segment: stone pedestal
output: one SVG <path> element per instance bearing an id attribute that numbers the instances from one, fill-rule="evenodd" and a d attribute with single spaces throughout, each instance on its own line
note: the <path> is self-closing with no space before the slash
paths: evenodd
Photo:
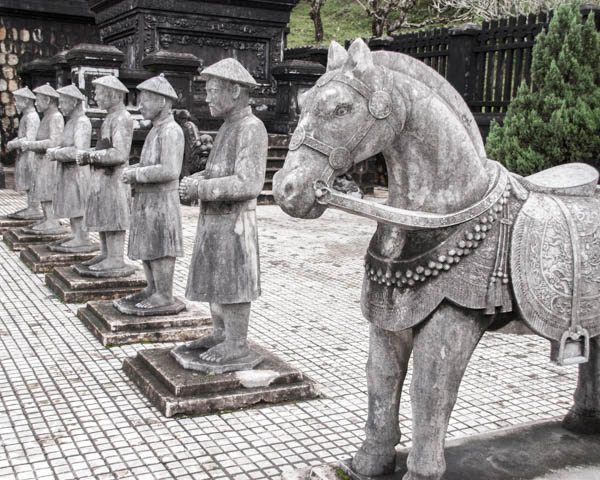
<path id="1" fill-rule="evenodd" d="M 16 219 L 10 218 L 6 216 L 0 216 L 0 234 L 2 234 L 6 231 L 10 229 L 17 229 L 30 226 L 40 220 L 26 220 Z"/>
<path id="2" fill-rule="evenodd" d="M 49 245 L 44 244 L 40 245 L 35 245 L 28 247 L 20 252 L 20 259 L 35 273 L 46 273 L 50 272 L 56 267 L 65 267 L 88 260 L 97 255 L 97 253 L 63 253 L 50 250 Z"/>
<path id="3" fill-rule="evenodd" d="M 10 249 L 14 251 L 20 251 L 30 246 L 50 243 L 62 239 L 66 237 L 66 233 L 54 234 L 46 234 L 44 235 L 32 233 L 27 233 L 23 232 L 22 228 L 17 228 L 15 229 L 9 229 L 3 233 L 3 239 Z"/>
<path id="4" fill-rule="evenodd" d="M 165 416 L 170 417 L 179 414 L 205 414 L 247 407 L 263 402 L 274 403 L 315 398 L 319 396 L 318 389 L 315 383 L 300 372 L 263 348 L 251 344 L 251 348 L 264 357 L 264 361 L 253 370 L 233 372 L 220 375 L 208 375 L 197 371 L 183 369 L 172 356 L 169 348 L 148 349 L 139 352 L 136 357 L 129 357 L 124 361 L 123 369 L 130 378 Z"/>
<path id="5" fill-rule="evenodd" d="M 536 479 L 561 480 L 576 480 L 600 478 L 600 466 L 598 462 L 600 455 L 600 435 L 575 434 L 562 428 L 559 420 L 554 420 L 527 424 L 459 439 L 449 440 L 446 444 L 445 453 L 447 468 L 443 478 L 449 480 L 481 479 L 490 480 Z M 406 461 L 409 449 L 403 449 L 398 452 L 396 462 L 398 466 L 394 474 L 384 476 L 370 477 L 359 475 L 352 471 L 350 458 L 343 460 L 337 465 L 325 465 L 317 467 L 307 467 L 282 475 L 282 480 L 300 480 L 319 479 L 326 480 L 338 478 L 335 473 L 337 467 L 351 480 L 401 480 L 406 472 Z"/>
<path id="6" fill-rule="evenodd" d="M 56 294 L 59 299 L 67 303 L 82 303 L 92 300 L 106 300 L 119 298 L 141 290 L 147 285 L 144 274 L 141 270 L 136 270 L 134 274 L 128 277 L 106 278 L 83 277 L 76 273 L 72 267 L 58 267 L 46 275 L 45 282 L 52 292 Z"/>
<path id="7" fill-rule="evenodd" d="M 194 340 L 208 333 L 212 327 L 210 312 L 207 307 L 189 307 L 176 315 L 146 316 L 142 317 L 122 314 L 113 305 L 113 300 L 89 301 L 85 307 L 78 309 L 77 316 L 104 346 L 110 346 L 144 342 L 170 342 Z"/>

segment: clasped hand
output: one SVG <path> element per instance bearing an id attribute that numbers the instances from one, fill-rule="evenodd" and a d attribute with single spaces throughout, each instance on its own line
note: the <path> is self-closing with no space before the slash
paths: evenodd
<path id="1" fill-rule="evenodd" d="M 121 176 L 121 181 L 122 181 L 127 184 L 131 184 L 136 183 L 136 167 L 127 167 L 123 172 Z"/>

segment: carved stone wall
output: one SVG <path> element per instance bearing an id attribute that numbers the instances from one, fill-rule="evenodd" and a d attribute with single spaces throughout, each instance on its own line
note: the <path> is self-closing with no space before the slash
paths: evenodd
<path id="1" fill-rule="evenodd" d="M 93 0 L 89 2 L 95 13 L 103 43 L 115 46 L 125 53 L 124 68 L 141 69 L 144 58 L 160 51 L 192 54 L 200 59 L 199 73 L 204 68 L 224 58 L 233 57 L 239 60 L 249 71 L 260 85 L 252 92 L 252 101 L 255 113 L 268 123 L 276 114 L 276 83 L 272 75 L 273 66 L 282 61 L 290 12 L 299 0 L 221 0 L 217 1 L 183 0 L 168 2 L 157 0 Z M 218 127 L 218 123 L 211 119 L 205 100 L 204 82 L 197 76 L 193 83 L 191 104 L 193 113 L 200 121 L 204 130 Z"/>
<path id="2" fill-rule="evenodd" d="M 94 18 L 89 9 L 86 0 L 63 0 L 59 1 L 39 0 L 0 0 L 0 160 L 4 163 L 10 163 L 12 159 L 5 155 L 5 145 L 15 135 L 18 128 L 18 120 L 12 92 L 23 86 L 22 73 L 24 64 L 31 64 L 33 60 L 50 62 L 50 59 L 62 51 L 84 41 L 100 41 Z M 39 85 L 29 85 L 34 88 Z"/>

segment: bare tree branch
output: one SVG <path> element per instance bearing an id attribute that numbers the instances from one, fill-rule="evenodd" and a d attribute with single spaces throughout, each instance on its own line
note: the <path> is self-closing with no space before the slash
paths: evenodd
<path id="1" fill-rule="evenodd" d="M 477 17 L 482 18 L 487 21 L 494 19 L 511 16 L 516 16 L 522 14 L 537 13 L 552 9 L 556 3 L 565 3 L 570 0 L 431 0 L 431 8 L 439 14 L 445 13 L 449 11 L 454 11 L 467 17 Z"/>

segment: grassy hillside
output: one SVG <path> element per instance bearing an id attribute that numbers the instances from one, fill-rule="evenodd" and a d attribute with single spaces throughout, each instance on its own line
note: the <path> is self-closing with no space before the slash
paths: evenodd
<path id="1" fill-rule="evenodd" d="M 324 37 L 323 44 L 328 46 L 332 39 L 342 43 L 347 39 L 359 37 L 369 37 L 371 32 L 370 21 L 358 3 L 353 0 L 327 0 L 321 11 L 324 30 Z M 292 12 L 289 25 L 290 31 L 288 38 L 288 48 L 314 44 L 314 28 L 313 23 L 309 15 L 310 11 L 310 5 L 309 0 L 301 0 Z"/>
<path id="2" fill-rule="evenodd" d="M 329 45 L 331 39 L 343 44 L 344 40 L 360 37 L 371 37 L 371 21 L 362 8 L 355 0 L 327 0 L 321 12 L 324 29 L 323 45 Z M 301 0 L 292 12 L 289 25 L 288 46 L 290 48 L 315 44 L 314 39 L 314 27 L 309 15 L 310 11 L 310 0 Z M 429 15 L 426 7 L 427 1 L 420 1 L 408 19 L 412 22 L 420 22 Z"/>

